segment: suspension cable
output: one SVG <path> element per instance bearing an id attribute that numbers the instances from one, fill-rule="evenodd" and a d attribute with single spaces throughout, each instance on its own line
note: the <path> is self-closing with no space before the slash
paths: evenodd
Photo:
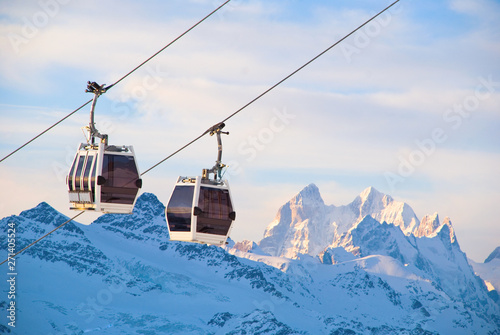
<path id="1" fill-rule="evenodd" d="M 200 24 L 211 16 L 232 0 L 227 0 L 218 7 L 196 23 L 184 32 L 177 37 L 154 54 L 125 75 L 119 79 L 114 83 L 106 87 L 106 90 L 116 85 L 137 70 L 167 48 L 177 41 Z M 2 162 L 35 140 L 56 126 L 69 117 L 74 114 L 92 101 L 91 99 L 85 103 L 49 127 L 25 143 L 1 159 L 0 158 L 0 163 Z"/>
<path id="2" fill-rule="evenodd" d="M 108 89 L 112 87 L 120 82 L 134 72 L 145 64 L 164 50 L 181 38 L 193 29 L 211 16 L 224 6 L 232 0 L 227 0 L 214 10 L 196 23 L 187 30 L 154 54 L 139 65 L 128 73 L 118 80 L 113 84 L 107 87 L 106 89 Z"/>
<path id="3" fill-rule="evenodd" d="M 54 229 L 38 239 L 22 249 L 16 253 L 12 255 L 9 255 L 7 259 L 1 262 L 0 265 L 1 265 L 8 261 L 12 259 L 16 256 L 32 246 L 37 243 L 44 238 L 48 236 L 65 225 L 73 220 L 85 212 L 86 211 L 81 211 L 81 212 L 77 214 L 60 225 Z"/>
<path id="4" fill-rule="evenodd" d="M 356 32 L 387 10 L 401 0 L 397 0 L 376 14 L 336 42 L 314 57 L 291 73 L 265 91 L 242 107 L 226 118 L 221 122 L 225 122 L 262 97 L 284 82 L 288 79 L 307 66 L 323 55 Z"/>
<path id="5" fill-rule="evenodd" d="M 231 118 L 258 100 L 278 86 L 297 73 L 310 64 L 333 48 L 356 32 L 383 13 L 400 1 L 401 0 L 397 0 L 376 14 L 346 35 L 314 57 L 285 77 L 259 95 L 249 102 L 242 107 L 237 110 L 220 122 L 224 123 Z M 145 174 L 192 144 L 197 141 L 210 131 L 211 127 L 210 129 L 206 131 L 179 149 L 151 167 L 142 173 L 141 172 L 141 176 Z"/>
<path id="6" fill-rule="evenodd" d="M 222 122 L 224 122 L 231 118 L 271 91 L 282 83 L 307 66 L 321 56 L 340 43 L 387 10 L 401 0 L 397 0 L 373 16 L 355 29 L 314 57 L 294 71 L 269 88 L 242 107 L 224 119 Z M 140 175 L 142 176 L 192 144 L 197 141 L 210 131 L 213 127 L 213 126 L 194 139 L 145 171 Z M 10 256 L 0 264 L 1 265 L 35 244 L 85 212 L 86 211 L 82 211 L 51 231 L 30 244 L 12 256 Z M 109 87 L 115 85 L 122 80 L 138 68 L 155 56 L 151 57 L 136 68 L 120 79 L 114 84 Z M 205 18 L 213 14 L 230 0 L 228 0 Z M 81 108 L 92 101 L 91 99 L 90 101 L 80 107 Z M 164 49 L 164 47 L 160 52 Z"/>
<path id="7" fill-rule="evenodd" d="M 91 99 L 85 103 L 64 117 L 43 131 L 22 145 L 4 157 L 0 160 L 0 164 L 2 162 L 35 140 L 56 126 L 69 117 L 74 114 L 92 101 L 92 99 Z"/>

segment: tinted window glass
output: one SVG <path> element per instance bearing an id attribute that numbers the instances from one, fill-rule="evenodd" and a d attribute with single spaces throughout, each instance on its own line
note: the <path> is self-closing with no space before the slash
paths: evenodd
<path id="1" fill-rule="evenodd" d="M 226 235 L 231 225 L 232 220 L 229 218 L 229 214 L 232 210 L 231 199 L 230 199 L 228 190 L 205 187 L 201 187 L 198 205 L 201 208 L 202 212 L 198 217 L 197 222 L 197 232 L 221 235 Z"/>
<path id="2" fill-rule="evenodd" d="M 170 231 L 190 231 L 191 227 L 191 215 L 193 199 L 194 186 L 176 186 L 171 197 L 167 207 L 167 220 L 169 227 Z"/>
<path id="3" fill-rule="evenodd" d="M 80 189 L 81 171 L 82 171 L 85 159 L 85 156 L 80 156 L 78 160 L 78 163 L 76 171 L 75 180 L 75 189 L 78 190 Z"/>
<path id="4" fill-rule="evenodd" d="M 102 175 L 106 181 L 102 186 L 101 191 L 101 202 L 116 203 L 133 204 L 139 188 L 135 185 L 139 177 L 134 158 L 133 156 L 106 154 L 103 155 Z"/>
<path id="5" fill-rule="evenodd" d="M 73 190 L 73 174 L 76 168 L 76 163 L 78 159 L 78 155 L 75 155 L 75 158 L 73 162 L 69 173 L 68 180 L 68 187 L 70 191 Z"/>
<path id="6" fill-rule="evenodd" d="M 85 190 L 89 190 L 89 186 L 90 174 L 91 169 L 94 156 L 89 156 L 85 167 L 83 183 L 84 184 L 84 188 Z"/>

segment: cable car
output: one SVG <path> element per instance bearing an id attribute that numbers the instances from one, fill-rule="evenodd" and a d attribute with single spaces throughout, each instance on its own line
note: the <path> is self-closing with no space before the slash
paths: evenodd
<path id="1" fill-rule="evenodd" d="M 221 123 L 209 129 L 210 135 L 217 134 L 218 146 L 218 156 L 215 166 L 211 169 L 203 169 L 202 176 L 192 177 L 179 176 L 177 180 L 165 211 L 171 241 L 172 240 L 224 245 L 231 231 L 232 224 L 236 217 L 227 180 L 222 180 L 221 171 L 225 165 L 221 163 L 222 149 L 220 134 L 230 134 L 220 130 L 225 126 Z M 213 173 L 213 180 L 209 177 Z"/>
<path id="2" fill-rule="evenodd" d="M 94 82 L 89 84 L 87 91 L 95 94 L 91 109 L 90 124 L 87 128 L 89 135 L 86 143 L 80 143 L 66 180 L 68 189 L 70 209 L 79 210 L 90 210 L 107 213 L 132 213 L 139 190 L 142 185 L 134 151 L 132 146 L 124 146 L 108 145 L 108 136 L 98 132 L 93 121 L 94 108 L 99 95 L 107 90 Z M 101 138 L 100 143 L 94 143 L 96 137 Z"/>

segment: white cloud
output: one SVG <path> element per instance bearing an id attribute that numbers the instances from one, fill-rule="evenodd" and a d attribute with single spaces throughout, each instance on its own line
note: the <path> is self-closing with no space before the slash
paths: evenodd
<path id="1" fill-rule="evenodd" d="M 363 43 L 362 34 L 356 34 L 342 43 L 358 51 L 349 56 L 338 46 L 229 121 L 226 129 L 232 133 L 224 138 L 224 159 L 240 163 L 241 173 L 231 176 L 231 185 L 238 201 L 239 237 L 260 235 L 280 206 L 309 182 L 316 182 L 324 194 L 338 205 L 346 204 L 367 186 L 386 187 L 384 171 L 397 171 L 400 156 L 406 157 L 418 148 L 416 141 L 428 138 L 436 127 L 442 127 L 448 136 L 404 184 L 397 185 L 395 196 L 417 205 L 420 215 L 433 212 L 438 201 L 444 211 L 463 205 L 468 197 L 447 197 L 451 188 L 461 194 L 473 194 L 484 222 L 496 216 L 488 200 L 498 195 L 496 182 L 486 182 L 495 178 L 498 148 L 486 154 L 483 145 L 495 136 L 481 127 L 498 125 L 498 91 L 482 102 L 475 115 L 455 129 L 442 118 L 446 110 L 473 94 L 481 76 L 500 80 L 498 63 L 499 43 L 495 43 L 496 23 L 490 17 L 499 11 L 493 2 L 483 1 L 491 13 L 486 20 L 460 27 L 452 33 L 434 34 L 446 18 L 451 27 L 461 23 L 455 12 L 436 12 L 434 17 L 421 16 L 414 4 L 408 3 L 386 21 L 364 32 L 370 38 Z M 117 144 L 134 144 L 142 172 L 257 96 L 366 19 L 374 8 L 347 4 L 340 8 L 330 2 L 236 2 L 221 14 L 205 22 L 98 100 L 97 128 L 110 134 L 110 141 Z M 83 91 L 87 80 L 112 83 L 175 37 L 216 6 L 212 1 L 138 3 L 134 2 L 107 2 L 95 7 L 96 3 L 71 1 L 16 53 L 6 35 L 10 32 L 22 33 L 24 17 L 31 18 L 40 8 L 38 4 L 6 6 L 4 13 L 7 17 L 0 26 L 2 102 L 17 105 L 45 105 L 50 109 L 15 110 L 0 106 L 2 152 L 8 150 L 53 122 L 89 97 Z M 71 150 L 83 137 L 79 128 L 88 122 L 88 107 L 4 163 L 4 176 L 11 176 L 8 186 L 30 196 L 25 202 L 18 195 L 12 208 L 24 210 L 40 199 L 52 200 L 56 209 L 66 208 L 66 194 L 50 165 L 55 162 L 65 165 Z M 207 136 L 146 175 L 144 191 L 156 193 L 165 202 L 177 174 L 196 173 L 214 163 L 216 150 L 215 139 Z M 464 0 L 451 2 L 452 10 L 478 17 L 485 14 L 481 6 Z M 38 172 L 49 177 L 21 178 L 30 168 L 16 170 L 30 158 L 41 159 Z M 462 228 L 475 211 L 463 210 L 447 214 Z M 288 124 L 277 124 L 275 111 L 285 111 L 295 116 Z M 55 184 L 59 185 L 64 196 L 45 192 Z M 470 134 L 479 134 L 481 141 L 468 141 Z M 482 193 L 472 192 L 480 184 Z"/>

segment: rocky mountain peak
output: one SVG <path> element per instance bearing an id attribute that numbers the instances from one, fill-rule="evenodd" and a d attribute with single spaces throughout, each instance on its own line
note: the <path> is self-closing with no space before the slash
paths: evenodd
<path id="1" fill-rule="evenodd" d="M 292 203 L 304 205 L 324 205 L 324 202 L 320 194 L 318 187 L 313 183 L 312 183 L 308 185 L 303 189 L 293 198 L 289 201 Z"/>
<path id="2" fill-rule="evenodd" d="M 418 219 L 416 215 L 409 205 L 403 202 L 394 200 L 391 196 L 381 193 L 373 187 L 368 187 L 362 192 L 354 200 L 349 206 L 353 212 L 357 215 L 357 222 L 361 221 L 365 216 L 369 215 L 378 221 L 381 222 L 385 221 L 401 227 L 401 228 L 405 234 L 412 233 L 418 223 Z"/>
<path id="3" fill-rule="evenodd" d="M 248 240 L 244 240 L 242 241 L 236 242 L 233 247 L 234 249 L 239 250 L 245 252 L 249 252 L 254 249 L 257 248 L 257 244 L 255 242 Z"/>
<path id="4" fill-rule="evenodd" d="M 393 201 L 393 198 L 380 192 L 373 187 L 370 186 L 361 192 L 359 196 L 358 196 L 362 204 L 381 204 L 385 206 L 386 206 Z"/>
<path id="5" fill-rule="evenodd" d="M 500 259 L 500 246 L 499 246 L 488 256 L 484 262 L 484 263 L 488 263 L 492 261 L 494 259 Z"/>
<path id="6" fill-rule="evenodd" d="M 417 229 L 415 230 L 414 235 L 417 237 L 429 236 L 433 235 L 438 227 L 440 227 L 440 223 L 438 213 L 436 212 L 435 214 L 429 215 L 424 216 L 420 222 L 420 223 Z"/>
<path id="7" fill-rule="evenodd" d="M 105 223 L 110 223 L 111 225 L 128 226 L 142 226 L 146 223 L 142 220 L 138 220 L 138 218 L 143 218 L 152 219 L 160 216 L 164 216 L 165 207 L 153 193 L 143 193 L 138 198 L 134 207 L 132 215 L 114 214 L 107 214 L 103 215 L 93 222 L 96 224 Z"/>
<path id="8" fill-rule="evenodd" d="M 24 211 L 20 213 L 19 217 L 27 219 L 35 220 L 41 222 L 49 223 L 54 222 L 59 222 L 62 218 L 69 219 L 63 215 L 51 206 L 45 202 L 41 202 L 35 207 Z"/>
<path id="9" fill-rule="evenodd" d="M 430 237 L 437 235 L 438 236 L 443 240 L 453 244 L 456 242 L 456 236 L 451 221 L 449 217 L 445 217 L 442 224 L 435 230 L 435 234 L 431 235 Z"/>
<path id="10" fill-rule="evenodd" d="M 380 192 L 373 187 L 369 187 L 364 190 L 348 205 L 343 206 L 325 205 L 321 197 L 318 187 L 314 184 L 309 184 L 288 202 L 280 208 L 274 220 L 270 223 L 265 232 L 264 239 L 259 242 L 260 247 L 266 252 L 272 255 L 294 258 L 299 254 L 306 254 L 315 255 L 329 246 L 340 236 L 368 216 L 379 222 L 385 222 L 400 227 L 405 234 L 410 234 L 418 224 L 418 219 L 410 206 L 403 202 L 393 200 L 393 198 Z"/>
<path id="11" fill-rule="evenodd" d="M 101 229 L 114 232 L 117 236 L 120 235 L 130 240 L 141 241 L 153 244 L 162 243 L 169 239 L 168 229 L 165 218 L 165 207 L 154 194 L 148 193 L 143 193 L 138 197 L 132 214 L 128 215 L 120 214 L 104 214 L 97 219 L 91 224 L 97 226 L 93 229 Z"/>

